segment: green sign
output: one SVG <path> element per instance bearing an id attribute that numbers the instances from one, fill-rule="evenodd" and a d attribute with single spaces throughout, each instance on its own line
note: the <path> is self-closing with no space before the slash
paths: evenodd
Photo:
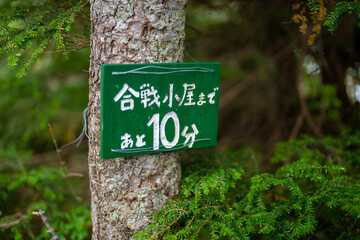
<path id="1" fill-rule="evenodd" d="M 205 147 L 216 145 L 217 137 L 220 67 L 220 63 L 161 63 L 157 64 L 134 64 L 102 65 L 101 90 L 101 158 L 105 159 L 158 152 Z"/>

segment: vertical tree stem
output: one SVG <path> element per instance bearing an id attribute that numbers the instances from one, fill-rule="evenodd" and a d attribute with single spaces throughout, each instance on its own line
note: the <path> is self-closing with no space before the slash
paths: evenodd
<path id="1" fill-rule="evenodd" d="M 145 63 L 166 62 L 181 62 L 183 57 L 184 43 L 185 8 L 186 0 L 154 0 L 146 1 L 124 0 L 91 0 L 91 21 L 92 25 L 91 42 L 91 57 L 89 91 L 89 133 L 90 139 L 100 139 L 100 68 L 102 64 Z M 181 177 L 181 172 L 178 152 L 165 153 L 113 159 L 100 159 L 99 153 L 100 149 L 99 143 L 89 141 L 89 171 L 92 207 L 93 239 L 130 239 L 133 234 L 146 228 L 152 221 L 152 214 L 165 205 L 167 199 L 178 196 Z"/>

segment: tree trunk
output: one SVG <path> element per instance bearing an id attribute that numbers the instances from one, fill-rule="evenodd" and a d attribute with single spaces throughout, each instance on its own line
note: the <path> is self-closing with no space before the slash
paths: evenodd
<path id="1" fill-rule="evenodd" d="M 146 228 L 152 221 L 151 215 L 165 205 L 167 199 L 178 196 L 181 177 L 181 172 L 178 152 L 174 152 L 104 160 L 99 156 L 100 146 L 96 139 L 100 139 L 100 64 L 146 63 L 163 62 L 181 62 L 183 57 L 185 12 L 186 0 L 151 0 L 147 1 L 125 0 L 91 0 L 91 21 L 92 25 L 91 42 L 91 61 L 90 68 L 88 128 L 90 140 L 89 145 L 89 171 L 92 207 L 93 239 L 130 239 L 133 234 Z"/>

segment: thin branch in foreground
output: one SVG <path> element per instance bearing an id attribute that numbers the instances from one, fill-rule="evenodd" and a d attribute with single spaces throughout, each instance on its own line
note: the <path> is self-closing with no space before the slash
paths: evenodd
<path id="1" fill-rule="evenodd" d="M 64 167 L 65 163 L 62 159 L 61 154 L 61 150 L 58 146 L 51 124 L 49 123 L 48 125 L 53 141 L 56 151 L 57 155 L 63 174 L 64 177 L 70 190 L 74 196 L 78 201 L 81 201 L 81 199 L 76 193 L 69 180 L 69 175 Z"/>
<path id="2" fill-rule="evenodd" d="M 44 213 L 46 212 L 40 209 L 39 210 L 38 212 L 32 212 L 33 215 L 40 216 L 43 222 L 48 229 L 47 233 L 48 232 L 52 234 L 52 236 L 51 240 L 62 240 L 57 234 L 54 229 L 50 224 L 47 218 Z"/>

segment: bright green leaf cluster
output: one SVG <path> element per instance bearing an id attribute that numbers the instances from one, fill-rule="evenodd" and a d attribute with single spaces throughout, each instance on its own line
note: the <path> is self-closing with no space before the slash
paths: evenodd
<path id="1" fill-rule="evenodd" d="M 144 231 L 137 234 L 134 239 L 197 239 L 206 232 L 210 234 L 204 239 L 298 239 L 311 238 L 318 234 L 324 236 L 320 239 L 331 239 L 341 231 L 342 237 L 355 239 L 360 236 L 358 219 L 360 215 L 360 188 L 358 174 L 349 175 L 353 169 L 348 172 L 347 168 L 354 164 L 358 164 L 360 159 L 359 148 L 360 133 L 345 133 L 335 137 L 328 137 L 323 140 L 308 137 L 298 140 L 293 140 L 278 145 L 273 161 L 286 163 L 274 173 L 263 173 L 247 178 L 242 169 L 217 169 L 197 172 L 192 174 L 184 179 L 180 198 L 170 202 L 155 215 L 155 222 Z M 333 226 L 324 230 L 323 225 L 335 223 Z"/>
<path id="2" fill-rule="evenodd" d="M 343 18 L 346 14 L 350 14 L 354 13 L 360 20 L 360 2 L 356 1 L 339 1 L 335 6 L 333 10 L 328 14 L 324 22 L 324 25 L 328 27 L 331 32 L 335 31 Z"/>
<path id="3" fill-rule="evenodd" d="M 8 55 L 8 62 L 9 66 L 14 67 L 18 64 L 21 56 L 26 55 L 23 59 L 27 59 L 17 74 L 18 79 L 23 77 L 39 56 L 54 39 L 55 49 L 66 54 L 66 49 L 68 34 L 76 16 L 83 10 L 87 3 L 85 0 L 68 1 L 62 2 L 45 0 L 39 1 L 22 1 L 21 3 L 9 4 L 3 4 L 0 8 L 0 55 Z"/>
<path id="4" fill-rule="evenodd" d="M 161 238 L 165 233 L 165 239 L 195 239 L 200 230 L 211 223 L 211 232 L 219 234 L 223 236 L 233 235 L 237 235 L 231 226 L 228 226 L 224 218 L 229 218 L 231 214 L 229 208 L 227 196 L 230 188 L 235 187 L 235 182 L 243 176 L 243 169 L 230 168 L 228 169 L 221 169 L 202 171 L 189 175 L 184 181 L 184 185 L 182 189 L 182 197 L 177 201 L 170 201 L 167 206 L 155 215 L 156 223 L 152 225 L 144 232 L 136 235 L 135 239 L 149 239 L 153 238 L 157 239 Z M 182 225 L 187 226 L 183 228 L 178 228 Z"/>

